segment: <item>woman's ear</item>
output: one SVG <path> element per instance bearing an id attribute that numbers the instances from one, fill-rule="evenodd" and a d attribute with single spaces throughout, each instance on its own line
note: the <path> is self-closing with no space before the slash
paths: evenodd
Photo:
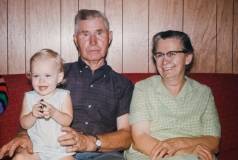
<path id="1" fill-rule="evenodd" d="M 62 82 L 62 81 L 64 77 L 64 72 L 62 72 L 58 74 L 58 78 L 57 82 L 59 83 Z"/>
<path id="2" fill-rule="evenodd" d="M 186 57 L 185 65 L 186 65 L 190 64 L 193 58 L 193 54 L 187 54 Z"/>

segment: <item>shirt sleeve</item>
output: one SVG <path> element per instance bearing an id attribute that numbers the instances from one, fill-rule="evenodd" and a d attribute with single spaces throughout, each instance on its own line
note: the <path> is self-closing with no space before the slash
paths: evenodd
<path id="1" fill-rule="evenodd" d="M 117 117 L 121 116 L 125 114 L 129 113 L 130 105 L 132 97 L 134 87 L 133 83 L 129 80 L 126 82 L 128 82 L 125 86 L 124 90 L 123 88 L 124 91 L 122 95 L 119 100 L 119 105 Z"/>

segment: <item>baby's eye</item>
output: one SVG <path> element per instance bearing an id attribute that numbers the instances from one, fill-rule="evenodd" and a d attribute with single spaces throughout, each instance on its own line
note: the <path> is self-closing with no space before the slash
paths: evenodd
<path id="1" fill-rule="evenodd" d="M 33 75 L 33 78 L 38 78 L 40 76 L 38 75 Z"/>
<path id="2" fill-rule="evenodd" d="M 50 77 L 52 76 L 48 74 L 47 76 L 46 74 L 46 77 Z"/>

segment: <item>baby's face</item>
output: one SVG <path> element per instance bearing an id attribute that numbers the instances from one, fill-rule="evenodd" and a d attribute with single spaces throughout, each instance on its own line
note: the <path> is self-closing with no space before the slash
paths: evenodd
<path id="1" fill-rule="evenodd" d="M 62 79 L 61 74 L 63 73 L 59 73 L 59 67 L 56 62 L 52 59 L 46 58 L 39 58 L 32 62 L 31 71 L 31 75 L 32 85 L 35 91 L 39 94 L 40 94 L 43 99 L 49 99 L 54 93 L 56 87 L 59 82 L 61 82 Z"/>

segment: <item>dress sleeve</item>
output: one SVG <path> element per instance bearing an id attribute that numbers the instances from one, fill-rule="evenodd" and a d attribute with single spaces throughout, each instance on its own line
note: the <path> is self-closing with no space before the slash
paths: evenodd
<path id="1" fill-rule="evenodd" d="M 150 120 L 151 118 L 148 107 L 146 102 L 146 98 L 145 94 L 146 94 L 142 86 L 140 84 L 142 83 L 136 83 L 133 93 L 132 102 L 131 101 L 130 111 L 129 122 L 131 125 L 136 123 L 142 121 Z"/>
<path id="2" fill-rule="evenodd" d="M 215 105 L 214 98 L 210 89 L 209 88 L 209 92 L 210 92 L 208 101 L 206 109 L 202 117 L 203 131 L 203 135 L 209 135 L 221 137 L 221 129 L 220 125 L 219 118 L 216 106 Z"/>

